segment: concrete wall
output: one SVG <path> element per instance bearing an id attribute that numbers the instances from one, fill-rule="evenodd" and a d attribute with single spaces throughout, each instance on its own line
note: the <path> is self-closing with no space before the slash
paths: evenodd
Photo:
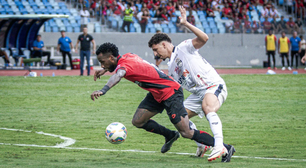
<path id="1" fill-rule="evenodd" d="M 215 66 L 262 66 L 264 60 L 267 60 L 267 56 L 265 55 L 264 40 L 265 35 L 233 34 L 209 34 L 209 40 L 205 46 L 199 51 L 202 56 L 210 63 Z M 118 47 L 121 55 L 125 53 L 130 52 L 137 54 L 146 60 L 150 62 L 154 62 L 153 54 L 152 50 L 148 47 L 147 43 L 153 34 L 124 33 L 98 33 L 96 34 L 92 34 L 98 46 L 99 45 L 105 42 L 110 42 L 115 43 Z M 46 46 L 56 46 L 58 38 L 60 37 L 60 33 L 42 33 L 42 39 Z M 181 42 L 187 39 L 195 37 L 192 33 L 183 34 L 180 33 L 176 34 L 169 34 L 175 46 Z M 72 40 L 75 45 L 77 38 L 79 34 L 73 33 L 66 33 Z M 280 59 L 277 54 L 276 59 L 277 65 L 281 65 Z M 166 61 L 161 64 L 166 64 Z M 72 54 L 76 56 L 78 54 Z"/>

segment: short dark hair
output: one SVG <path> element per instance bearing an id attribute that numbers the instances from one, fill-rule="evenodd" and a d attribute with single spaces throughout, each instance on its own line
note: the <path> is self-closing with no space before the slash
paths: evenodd
<path id="1" fill-rule="evenodd" d="M 119 51 L 118 48 L 115 44 L 107 42 L 108 43 L 102 43 L 104 44 L 100 45 L 96 52 L 96 55 L 109 53 L 116 57 L 120 56 L 119 55 Z"/>
<path id="2" fill-rule="evenodd" d="M 166 41 L 171 43 L 171 39 L 170 38 L 167 34 L 163 33 L 157 33 L 153 36 L 152 37 L 148 43 L 148 45 L 150 48 L 154 45 L 158 44 L 163 41 Z"/>

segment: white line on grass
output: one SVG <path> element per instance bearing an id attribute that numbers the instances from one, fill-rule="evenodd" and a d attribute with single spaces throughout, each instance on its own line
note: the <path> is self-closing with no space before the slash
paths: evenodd
<path id="1" fill-rule="evenodd" d="M 55 147 L 60 148 L 69 146 L 75 143 L 77 141 L 74 139 L 70 138 L 59 135 L 52 134 L 48 133 L 40 132 L 34 132 L 38 134 L 50 136 L 59 138 L 64 140 L 64 142 L 59 144 L 57 144 L 54 146 L 52 147 Z M 4 130 L 15 131 L 27 132 L 31 132 L 33 131 L 29 131 L 20 129 L 14 129 L 4 128 L 0 128 L 0 129 Z M 30 145 L 28 144 L 15 144 L 19 146 L 26 145 Z M 34 144 L 30 146 L 40 147 L 40 145 L 36 145 Z M 51 146 L 47 146 L 45 147 L 49 147 Z M 1 142 L 0 144 L 2 144 Z"/>
<path id="2" fill-rule="evenodd" d="M 60 144 L 58 144 L 54 146 L 39 145 L 31 144 L 16 144 L 4 143 L 0 143 L 0 145 L 10 145 L 28 147 L 32 147 L 51 148 L 60 148 L 64 149 L 83 150 L 101 151 L 112 152 L 128 152 L 147 153 L 160 153 L 156 151 L 131 150 L 127 150 L 107 149 L 90 148 L 80 147 L 68 147 L 76 142 L 77 141 L 71 138 L 65 137 L 64 137 L 60 135 L 51 134 L 42 132 L 35 132 L 35 133 L 59 138 L 64 140 L 64 142 Z M 287 161 L 299 161 L 306 162 L 306 159 L 297 159 L 277 158 L 258 157 L 246 156 L 231 156 L 234 158 L 253 159 L 268 160 Z M 196 154 L 192 153 L 188 153 L 170 152 L 166 152 L 169 154 L 186 155 L 190 155 L 194 156 Z M 33 132 L 19 129 L 12 129 L 4 128 L 0 128 L 0 129 L 5 130 L 14 131 Z"/>

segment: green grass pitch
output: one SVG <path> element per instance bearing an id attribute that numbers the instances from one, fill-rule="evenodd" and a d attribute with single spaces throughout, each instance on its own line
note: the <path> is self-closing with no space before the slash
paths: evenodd
<path id="1" fill-rule="evenodd" d="M 0 143 L 7 143 L 0 146 L 0 167 L 114 167 L 208 167 L 306 167 L 306 75 L 222 75 L 227 84 L 229 94 L 227 99 L 218 113 L 222 121 L 225 143 L 233 144 L 237 151 L 235 156 L 246 156 L 246 158 L 236 157 L 229 163 L 221 163 L 220 159 L 212 162 L 207 162 L 207 156 L 200 158 L 188 155 L 180 155 L 172 153 L 160 154 L 160 150 L 164 142 L 164 138 L 132 126 L 131 120 L 138 105 L 145 96 L 147 92 L 127 80 L 123 80 L 105 95 L 94 102 L 90 99 L 90 95 L 93 91 L 101 89 L 110 77 L 107 76 L 96 82 L 93 81 L 93 77 L 80 77 L 76 76 L 70 77 L 39 77 L 35 78 L 11 77 L 0 77 L 0 128 L 7 128 L 29 130 L 30 132 L 0 130 Z M 34 131 L 40 131 L 72 138 L 77 142 L 69 147 L 80 148 L 156 151 L 156 153 L 148 153 L 113 151 L 100 151 L 81 149 L 64 149 L 33 147 L 21 147 L 7 144 L 31 144 L 53 146 L 64 141 L 58 138 L 38 134 Z M 127 126 L 128 136 L 125 142 L 119 145 L 110 144 L 105 138 L 104 133 L 106 126 L 112 122 L 120 122 Z M 196 144 L 190 140 L 181 138 L 172 145 L 171 152 L 196 153 Z M 174 129 L 165 112 L 154 116 L 154 120 L 169 128 Z M 192 121 L 201 129 L 211 133 L 209 125 L 205 118 L 193 117 Z M 253 157 L 277 158 L 294 159 L 292 160 L 273 160 L 257 159 Z M 184 91 L 186 97 L 190 94 Z"/>

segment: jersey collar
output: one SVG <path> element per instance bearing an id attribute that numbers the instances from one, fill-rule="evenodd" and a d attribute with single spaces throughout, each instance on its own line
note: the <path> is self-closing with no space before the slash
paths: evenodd
<path id="1" fill-rule="evenodd" d="M 122 57 L 120 54 L 117 58 L 117 62 L 119 62 L 119 61 Z"/>

